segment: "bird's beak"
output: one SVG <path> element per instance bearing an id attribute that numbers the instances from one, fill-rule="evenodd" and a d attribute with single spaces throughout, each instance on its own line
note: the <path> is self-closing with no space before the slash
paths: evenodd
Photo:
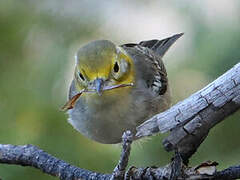
<path id="1" fill-rule="evenodd" d="M 102 94 L 104 82 L 104 80 L 100 78 L 98 78 L 94 80 L 95 87 L 96 91 L 100 97 Z"/>

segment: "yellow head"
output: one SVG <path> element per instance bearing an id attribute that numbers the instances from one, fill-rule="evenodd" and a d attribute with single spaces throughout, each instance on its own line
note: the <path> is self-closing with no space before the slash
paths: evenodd
<path id="1" fill-rule="evenodd" d="M 114 87 L 117 87 L 123 85 L 129 84 L 134 82 L 134 77 L 133 62 L 132 60 L 121 47 L 117 47 L 112 42 L 105 40 L 99 40 L 97 41 L 93 41 L 79 49 L 76 55 L 76 59 L 75 78 L 76 88 L 79 92 L 83 89 L 96 92 L 100 95 L 106 90 L 114 91 Z"/>

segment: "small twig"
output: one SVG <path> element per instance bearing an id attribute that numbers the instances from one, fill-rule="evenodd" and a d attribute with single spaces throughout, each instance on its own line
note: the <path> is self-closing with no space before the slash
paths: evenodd
<path id="1" fill-rule="evenodd" d="M 112 175 L 111 180 L 120 180 L 124 179 L 126 168 L 127 167 L 130 154 L 131 146 L 133 140 L 133 136 L 131 132 L 132 131 L 125 131 L 122 137 L 122 150 L 121 154 L 120 159 L 117 166 L 115 168 Z"/>
<path id="2" fill-rule="evenodd" d="M 75 104 L 80 97 L 83 93 L 96 93 L 96 89 L 83 89 L 80 91 L 76 93 L 78 94 L 76 94 L 63 105 L 60 109 L 62 111 L 66 111 L 74 108 Z M 133 83 L 129 83 L 127 84 L 120 84 L 109 86 L 103 87 L 102 91 L 108 91 L 113 89 L 126 87 L 131 86 L 133 86 Z"/>

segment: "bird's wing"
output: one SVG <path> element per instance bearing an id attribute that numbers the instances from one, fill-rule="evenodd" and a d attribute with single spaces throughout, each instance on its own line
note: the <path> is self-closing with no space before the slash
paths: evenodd
<path id="1" fill-rule="evenodd" d="M 177 34 L 167 38 L 160 40 L 155 40 L 143 41 L 138 44 L 144 47 L 146 47 L 152 50 L 162 58 L 168 50 L 174 43 L 175 41 L 176 43 L 176 40 L 180 38 L 184 33 L 179 33 L 181 34 Z"/>
<path id="2" fill-rule="evenodd" d="M 122 46 L 133 59 L 138 70 L 139 70 L 137 76 L 144 80 L 145 80 L 146 84 L 147 87 L 152 89 L 155 94 L 156 92 L 156 95 L 164 95 L 167 90 L 168 79 L 167 78 L 167 73 L 164 65 L 162 61 L 163 56 L 174 42 L 180 37 L 184 34 L 182 32 L 181 34 L 177 34 L 171 37 L 161 40 L 155 40 L 143 41 L 138 44 L 130 43 L 122 45 Z"/>

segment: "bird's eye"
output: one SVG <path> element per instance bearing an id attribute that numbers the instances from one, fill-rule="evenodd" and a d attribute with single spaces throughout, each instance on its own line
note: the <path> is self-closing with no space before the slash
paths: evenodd
<path id="1" fill-rule="evenodd" d="M 113 68 L 115 73 L 117 73 L 119 70 L 119 66 L 117 62 L 115 62 L 114 67 L 115 68 Z"/>
<path id="2" fill-rule="evenodd" d="M 79 77 L 82 78 L 80 79 L 84 81 L 85 79 L 83 75 L 81 75 L 83 74 L 79 72 Z"/>

